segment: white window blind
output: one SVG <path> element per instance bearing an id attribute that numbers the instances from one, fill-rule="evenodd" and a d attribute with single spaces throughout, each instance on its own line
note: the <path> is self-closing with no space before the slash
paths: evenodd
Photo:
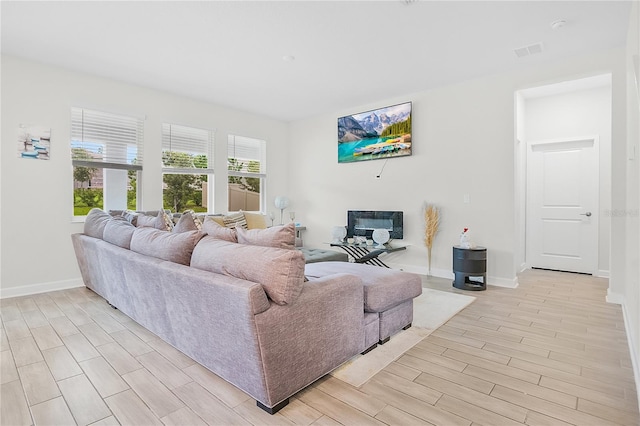
<path id="1" fill-rule="evenodd" d="M 194 169 L 198 169 L 198 173 L 207 174 L 213 173 L 213 132 L 209 130 L 201 129 L 190 127 L 163 123 L 162 128 L 162 149 L 163 171 L 173 173 L 194 173 Z"/>
<path id="2" fill-rule="evenodd" d="M 139 118 L 114 114 L 81 108 L 73 107 L 71 111 L 71 136 L 72 162 L 74 166 L 95 167 L 134 170 L 142 170 L 143 160 L 143 146 L 144 124 L 143 120 Z"/>
<path id="3" fill-rule="evenodd" d="M 266 142 L 262 140 L 233 135 L 229 135 L 228 140 L 228 165 L 229 175 L 235 176 L 258 177 L 266 177 Z"/>

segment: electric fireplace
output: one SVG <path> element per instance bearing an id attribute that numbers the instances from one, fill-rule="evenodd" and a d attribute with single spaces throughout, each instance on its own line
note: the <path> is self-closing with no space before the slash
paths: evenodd
<path id="1" fill-rule="evenodd" d="M 385 229 L 389 231 L 391 239 L 403 239 L 403 211 L 371 211 L 349 210 L 347 213 L 347 237 L 364 236 L 368 238 L 372 238 L 372 233 L 374 229 Z"/>

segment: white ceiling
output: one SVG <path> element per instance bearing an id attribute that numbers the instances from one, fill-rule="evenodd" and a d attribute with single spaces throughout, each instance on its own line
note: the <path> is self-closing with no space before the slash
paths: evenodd
<path id="1" fill-rule="evenodd" d="M 573 56 L 625 45 L 631 2 L 621 1 L 460 1 L 385 1 L 260 1 L 82 2 L 78 1 L 62 2 L 1 1 L 1 48 L 4 53 L 162 90 L 286 121 L 332 112 L 499 72 L 537 66 Z M 513 50 L 539 42 L 543 45 L 543 53 L 518 59 Z M 567 21 L 564 27 L 553 31 L 550 24 L 559 18 Z M 295 56 L 293 61 L 282 60 L 285 55 Z"/>

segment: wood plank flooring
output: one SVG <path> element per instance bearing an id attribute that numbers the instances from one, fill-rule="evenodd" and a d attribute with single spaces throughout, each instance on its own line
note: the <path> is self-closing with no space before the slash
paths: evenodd
<path id="1" fill-rule="evenodd" d="M 620 306 L 605 303 L 607 281 L 588 276 L 544 271 L 525 271 L 516 290 L 488 286 L 487 291 L 471 293 L 477 300 L 358 389 L 328 376 L 297 394 L 285 408 L 272 417 L 256 407 L 254 400 L 164 342 L 120 312 L 109 307 L 102 298 L 85 288 L 0 300 L 0 424 L 8 426 L 37 424 L 82 425 L 229 425 L 385 425 L 640 425 L 636 391 Z M 424 279 L 424 287 L 455 292 L 449 280 Z"/>

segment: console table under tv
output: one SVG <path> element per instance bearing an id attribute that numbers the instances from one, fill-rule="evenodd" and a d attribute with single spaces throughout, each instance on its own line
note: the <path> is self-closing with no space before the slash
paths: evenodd
<path id="1" fill-rule="evenodd" d="M 387 265 L 378 258 L 379 255 L 385 253 L 390 253 L 407 249 L 407 245 L 399 246 L 392 246 L 389 244 L 385 244 L 383 249 L 373 245 L 360 244 L 344 242 L 345 243 L 330 243 L 331 246 L 335 247 L 339 247 L 345 251 L 353 258 L 355 263 L 360 263 L 384 267 L 389 268 L 389 266 Z"/>

